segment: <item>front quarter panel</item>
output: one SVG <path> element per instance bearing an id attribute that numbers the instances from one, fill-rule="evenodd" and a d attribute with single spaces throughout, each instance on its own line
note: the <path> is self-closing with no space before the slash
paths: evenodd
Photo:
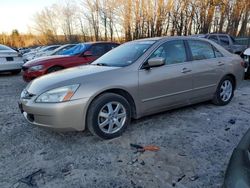
<path id="1" fill-rule="evenodd" d="M 87 111 L 88 108 L 92 101 L 98 96 L 102 93 L 107 92 L 114 89 L 119 89 L 125 91 L 130 94 L 130 95 L 133 99 L 135 103 L 136 109 L 139 110 L 138 97 L 138 70 L 132 70 L 128 67 L 123 67 L 125 68 L 120 68 L 110 71 L 103 72 L 99 74 L 93 75 L 87 77 L 83 80 L 81 81 L 81 85 L 73 97 L 72 100 L 82 98 L 88 98 L 88 100 L 85 106 L 84 117 L 86 117 Z"/>

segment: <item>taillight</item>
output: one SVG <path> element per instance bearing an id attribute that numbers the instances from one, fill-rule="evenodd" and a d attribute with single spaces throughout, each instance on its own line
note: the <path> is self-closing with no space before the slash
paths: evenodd
<path id="1" fill-rule="evenodd" d="M 248 66 L 249 65 L 245 62 L 243 61 L 240 63 L 243 68 L 247 68 Z"/>

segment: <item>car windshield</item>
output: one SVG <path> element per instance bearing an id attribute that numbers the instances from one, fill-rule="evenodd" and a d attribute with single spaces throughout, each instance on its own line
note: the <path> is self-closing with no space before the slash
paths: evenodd
<path id="1" fill-rule="evenodd" d="M 151 47 L 156 41 L 154 40 L 149 40 L 147 41 L 139 41 L 126 43 L 114 49 L 101 57 L 94 62 L 93 65 L 113 66 L 120 67 L 124 67 L 129 65 L 133 63 Z"/>
<path id="2" fill-rule="evenodd" d="M 66 45 L 68 46 L 64 46 L 55 50 L 51 55 L 62 55 L 66 50 L 70 49 L 76 45 Z"/>
<path id="3" fill-rule="evenodd" d="M 71 56 L 78 55 L 85 51 L 86 49 L 86 45 L 84 44 L 79 44 L 69 49 L 62 52 L 61 55 L 69 55 Z"/>
<path id="4" fill-rule="evenodd" d="M 12 49 L 8 47 L 3 45 L 0 45 L 0 50 L 10 50 Z"/>

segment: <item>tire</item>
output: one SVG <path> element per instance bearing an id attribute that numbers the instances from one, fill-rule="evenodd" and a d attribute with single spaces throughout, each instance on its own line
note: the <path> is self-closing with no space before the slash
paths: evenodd
<path id="1" fill-rule="evenodd" d="M 212 101 L 215 105 L 222 106 L 227 105 L 232 99 L 234 95 L 235 83 L 232 77 L 228 76 L 225 76 L 220 82 L 217 88 L 216 92 Z M 223 92 L 224 90 L 224 94 Z"/>
<path id="2" fill-rule="evenodd" d="M 90 132 L 94 135 L 99 137 L 103 139 L 110 139 L 121 136 L 129 124 L 131 119 L 131 109 L 129 104 L 127 100 L 123 97 L 119 95 L 112 93 L 104 93 L 97 97 L 91 104 L 88 110 L 87 117 L 87 126 Z M 115 110 L 118 109 L 117 111 Z M 100 126 L 103 125 L 105 126 Z"/>
<path id="3" fill-rule="evenodd" d="M 250 77 L 250 67 L 248 67 L 247 72 L 245 74 L 245 79 L 249 79 Z"/>
<path id="4" fill-rule="evenodd" d="M 56 66 L 54 67 L 52 67 L 48 69 L 47 73 L 50 73 L 58 71 L 64 69 L 62 67 Z"/>
<path id="5" fill-rule="evenodd" d="M 20 73 L 21 71 L 21 69 L 17 70 L 15 70 L 11 71 L 11 74 L 16 75 Z"/>

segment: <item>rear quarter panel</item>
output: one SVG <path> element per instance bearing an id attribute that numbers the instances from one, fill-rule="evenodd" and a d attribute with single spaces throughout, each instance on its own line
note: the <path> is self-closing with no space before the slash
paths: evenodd
<path id="1" fill-rule="evenodd" d="M 221 74 L 221 79 L 217 81 L 219 85 L 220 80 L 226 75 L 231 74 L 235 77 L 236 81 L 236 87 L 238 87 L 244 78 L 244 67 L 241 66 L 242 59 L 239 55 L 233 54 L 228 51 L 221 46 L 216 43 L 212 41 L 210 41 L 224 56 L 223 60 L 226 66 L 224 66 L 224 72 L 222 76 Z"/>
<path id="2" fill-rule="evenodd" d="M 244 78 L 245 70 L 243 66 L 241 64 L 242 60 L 243 61 L 239 55 L 233 55 L 230 57 L 228 57 L 228 60 L 227 65 L 229 66 L 226 66 L 226 74 L 231 74 L 235 76 L 236 80 L 236 88 L 240 85 Z"/>

